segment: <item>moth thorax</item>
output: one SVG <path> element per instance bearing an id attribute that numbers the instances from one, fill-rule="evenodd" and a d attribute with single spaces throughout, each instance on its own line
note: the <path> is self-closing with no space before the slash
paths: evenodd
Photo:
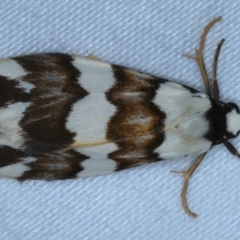
<path id="1" fill-rule="evenodd" d="M 239 109 L 237 105 L 233 103 L 228 103 L 228 105 L 230 105 L 232 109 L 226 115 L 226 129 L 228 133 L 232 135 L 232 137 L 236 137 L 239 134 L 240 130 L 240 114 Z"/>

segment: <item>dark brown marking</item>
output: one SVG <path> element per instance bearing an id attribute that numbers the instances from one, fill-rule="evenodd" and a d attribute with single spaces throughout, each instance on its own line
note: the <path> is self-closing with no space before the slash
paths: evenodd
<path id="1" fill-rule="evenodd" d="M 26 93 L 19 85 L 19 83 L 17 80 L 11 79 L 6 78 L 8 77 L 0 76 L 0 88 L 1 92 L 0 97 L 0 106 L 1 108 L 5 107 L 9 104 L 15 103 L 18 102 L 28 102 L 30 99 L 30 94 Z"/>
<path id="2" fill-rule="evenodd" d="M 78 173 L 84 169 L 81 165 L 81 161 L 90 158 L 73 150 L 70 150 L 63 153 L 59 153 L 55 152 L 41 154 L 33 154 L 32 157 L 36 157 L 38 159 L 34 162 L 26 163 L 26 166 L 30 167 L 30 170 L 25 172 L 22 176 L 17 179 L 21 181 L 30 179 L 34 179 L 55 180 L 60 180 L 76 178 Z"/>
<path id="3" fill-rule="evenodd" d="M 139 166 L 143 164 L 154 162 L 162 160 L 163 159 L 159 158 L 157 153 L 153 153 L 152 155 L 147 158 L 118 158 L 114 159 L 117 161 L 117 167 L 116 171 L 119 171 L 124 170 L 130 168 Z"/>
<path id="4" fill-rule="evenodd" d="M 181 86 L 188 90 L 190 92 L 194 94 L 194 93 L 198 93 L 200 92 L 195 89 L 186 85 L 182 84 L 181 85 Z"/>
<path id="5" fill-rule="evenodd" d="M 25 154 L 23 151 L 16 149 L 13 148 L 8 146 L 0 146 L 0 166 L 1 168 L 6 166 L 14 164 L 21 161 L 20 160 L 20 159 L 26 156 L 26 152 Z"/>
<path id="6" fill-rule="evenodd" d="M 152 101 L 160 84 L 164 84 L 167 80 L 158 78 L 137 72 L 118 66 L 112 66 L 112 67 L 116 81 L 115 85 L 106 93 L 107 99 L 117 107 L 117 112 L 109 121 L 107 132 L 107 139 L 116 143 L 119 149 L 109 154 L 109 158 L 114 159 L 118 164 L 118 169 L 116 170 L 124 169 L 145 163 L 159 160 L 158 154 L 153 152 L 164 140 L 164 134 L 163 130 L 164 126 L 165 113 L 160 110 Z"/>
<path id="7" fill-rule="evenodd" d="M 72 106 L 75 102 L 85 97 L 89 93 L 79 85 L 78 80 L 81 73 L 72 64 L 72 56 L 65 54 L 54 53 L 52 54 L 39 54 L 12 58 L 15 60 L 24 68 L 27 73 L 22 79 L 22 80 L 32 84 L 36 87 L 31 90 L 30 106 L 26 110 L 20 124 L 24 132 L 24 137 L 26 140 L 25 147 L 25 151 L 32 152 L 43 152 L 56 150 L 66 146 L 72 143 L 75 133 L 70 132 L 65 126 L 67 116 L 68 116 Z"/>

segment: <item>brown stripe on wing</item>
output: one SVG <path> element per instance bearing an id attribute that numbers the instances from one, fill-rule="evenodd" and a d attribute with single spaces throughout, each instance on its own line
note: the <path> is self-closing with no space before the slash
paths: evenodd
<path id="1" fill-rule="evenodd" d="M 54 53 L 55 54 L 39 54 L 12 58 L 15 60 L 24 68 L 27 74 L 21 79 L 36 86 L 31 91 L 31 104 L 26 110 L 22 119 L 20 125 L 25 133 L 26 142 L 25 151 L 34 152 L 42 152 L 55 150 L 67 146 L 73 142 L 74 133 L 69 131 L 65 126 L 67 117 L 74 103 L 88 95 L 88 92 L 79 85 L 78 80 L 81 73 L 72 64 L 72 58 L 70 55 Z"/>
<path id="2" fill-rule="evenodd" d="M 10 103 L 12 104 L 18 102 L 28 102 L 30 99 L 30 94 L 26 93 L 20 86 L 19 88 L 19 82 L 13 79 L 10 79 L 10 81 L 7 77 L 1 76 L 0 77 L 0 88 L 1 92 L 0 97 L 0 106 L 1 108 L 8 107 L 6 106 Z"/>
<path id="3" fill-rule="evenodd" d="M 20 159 L 24 157 L 25 157 L 26 154 L 21 150 L 12 148 L 13 147 L 6 146 L 2 146 L 1 144 L 0 149 L 0 168 L 10 165 L 20 162 Z"/>
<path id="4" fill-rule="evenodd" d="M 23 170 L 22 175 L 16 178 L 21 181 L 32 179 L 57 180 L 76 178 L 78 173 L 85 169 L 81 166 L 81 162 L 89 158 L 85 155 L 80 153 L 73 150 L 69 150 L 63 153 L 61 152 L 39 153 L 34 154 L 30 154 L 18 149 L 13 148 L 8 146 L 0 146 L 0 168 L 9 166 L 10 167 L 17 163 L 21 163 L 29 168 L 27 171 Z M 8 171 L 3 175 L 8 178 Z M 4 173 L 4 170 L 1 171 Z"/>
<path id="5" fill-rule="evenodd" d="M 81 161 L 90 158 L 73 150 L 69 150 L 63 153 L 59 152 L 60 153 L 55 152 L 32 155 L 38 159 L 36 161 L 25 164 L 26 166 L 31 167 L 29 171 L 24 172 L 22 176 L 17 179 L 21 181 L 30 179 L 34 179 L 55 180 L 60 180 L 76 178 L 78 173 L 85 169 L 81 165 Z"/>
<path id="6" fill-rule="evenodd" d="M 116 160 L 118 163 L 118 170 L 123 169 L 158 160 L 158 154 L 154 153 L 154 149 L 158 147 L 164 140 L 164 135 L 163 131 L 164 125 L 165 113 L 160 110 L 152 101 L 160 84 L 166 82 L 166 80 L 156 78 L 152 76 L 132 71 L 122 67 L 116 66 L 112 66 L 112 67 L 116 81 L 115 85 L 106 93 L 107 99 L 117 107 L 117 110 L 114 116 L 109 121 L 107 132 L 107 139 L 116 143 L 119 149 L 109 154 L 109 158 Z"/>

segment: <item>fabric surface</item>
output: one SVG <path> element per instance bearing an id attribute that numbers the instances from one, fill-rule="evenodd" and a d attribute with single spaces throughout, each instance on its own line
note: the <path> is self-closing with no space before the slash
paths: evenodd
<path id="1" fill-rule="evenodd" d="M 53 240 L 77 239 L 86 240 L 105 240 L 110 239 L 123 240 L 208 239 L 239 239 L 240 207 L 240 161 L 232 156 L 223 146 L 217 146 L 210 151 L 191 179 L 188 195 L 189 207 L 200 215 L 196 220 L 187 216 L 182 209 L 180 196 L 183 180 L 181 176 L 169 172 L 174 169 L 187 169 L 195 156 L 156 163 L 108 175 L 93 178 L 52 182 L 36 181 L 18 182 L 14 180 L 0 179 L 0 240 L 40 240 L 44 239 Z M 54 0 L 0 0 L 0 50 L 0 58 L 39 52 L 64 52 L 86 56 L 90 53 L 105 61 L 125 66 L 186 84 L 204 92 L 204 87 L 198 70 L 193 60 L 182 58 L 181 53 L 193 53 L 205 25 L 213 18 L 221 15 L 224 19 L 214 27 L 208 37 L 205 55 L 207 70 L 211 73 L 211 63 L 217 42 L 222 38 L 226 38 L 220 57 L 218 75 L 222 99 L 240 104 L 240 62 L 239 58 L 240 48 L 240 20 L 239 16 L 240 6 L 239 1 L 189 0 L 164 1 L 110 0 L 74 0 L 70 1 Z M 240 150 L 239 137 L 232 142 Z"/>

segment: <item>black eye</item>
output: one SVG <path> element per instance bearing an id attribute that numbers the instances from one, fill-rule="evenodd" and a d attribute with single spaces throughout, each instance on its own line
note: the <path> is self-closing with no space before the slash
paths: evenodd
<path id="1" fill-rule="evenodd" d="M 237 113 L 240 113 L 240 109 L 239 108 L 235 103 L 230 102 L 226 103 L 231 107 L 235 109 L 236 109 Z"/>

